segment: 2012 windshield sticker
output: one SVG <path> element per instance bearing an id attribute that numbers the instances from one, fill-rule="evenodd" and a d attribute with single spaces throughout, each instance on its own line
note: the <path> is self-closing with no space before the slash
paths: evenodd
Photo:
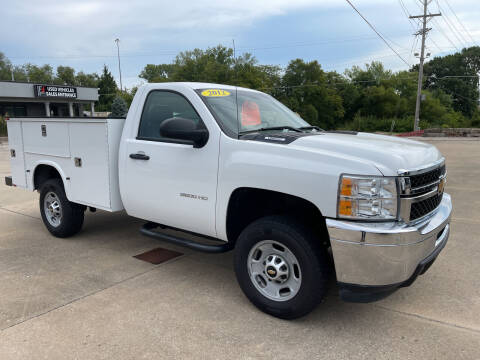
<path id="1" fill-rule="evenodd" d="M 228 91 L 220 89 L 207 89 L 201 92 L 202 97 L 203 96 L 208 97 L 223 97 L 231 95 L 232 94 Z"/>

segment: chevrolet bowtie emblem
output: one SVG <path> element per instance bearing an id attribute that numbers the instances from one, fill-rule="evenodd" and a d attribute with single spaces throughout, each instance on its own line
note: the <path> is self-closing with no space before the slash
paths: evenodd
<path id="1" fill-rule="evenodd" d="M 441 180 L 438 186 L 438 194 L 442 194 L 444 190 L 445 182 L 445 178 L 441 179 Z"/>

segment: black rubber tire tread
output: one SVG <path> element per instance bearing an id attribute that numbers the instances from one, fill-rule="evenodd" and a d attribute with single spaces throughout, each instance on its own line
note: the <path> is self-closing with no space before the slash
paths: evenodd
<path id="1" fill-rule="evenodd" d="M 40 197 L 39 202 L 42 219 L 46 227 L 51 234 L 57 237 L 62 238 L 73 236 L 81 230 L 84 220 L 84 208 L 80 205 L 69 201 L 66 196 L 62 181 L 59 179 L 49 179 L 42 184 L 40 190 Z M 44 212 L 43 202 L 46 195 L 50 191 L 56 194 L 60 201 L 62 209 L 62 220 L 59 226 L 57 227 L 52 226 L 48 221 Z"/>
<path id="2" fill-rule="evenodd" d="M 330 269 L 326 250 L 321 245 L 321 239 L 305 225 L 297 220 L 284 216 L 267 216 L 252 223 L 243 230 L 236 243 L 234 264 L 238 283 L 249 300 L 262 311 L 279 318 L 286 319 L 294 319 L 304 316 L 312 311 L 322 300 L 326 292 Z M 253 284 L 248 273 L 247 262 L 249 252 L 256 243 L 265 240 L 275 240 L 287 246 L 295 255 L 299 262 L 302 273 L 302 284 L 296 296 L 286 301 L 274 301 L 262 295 Z"/>

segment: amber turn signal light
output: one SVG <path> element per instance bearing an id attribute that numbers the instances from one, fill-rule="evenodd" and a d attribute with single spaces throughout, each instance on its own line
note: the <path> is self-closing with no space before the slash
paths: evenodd
<path id="1" fill-rule="evenodd" d="M 340 199 L 339 203 L 339 207 L 338 211 L 340 215 L 351 216 L 352 214 L 352 201 L 350 200 Z"/>
<path id="2" fill-rule="evenodd" d="M 342 178 L 342 179 L 340 191 L 340 195 L 345 196 L 351 196 L 352 194 L 353 182 L 351 178 L 344 178 L 346 177 Z"/>

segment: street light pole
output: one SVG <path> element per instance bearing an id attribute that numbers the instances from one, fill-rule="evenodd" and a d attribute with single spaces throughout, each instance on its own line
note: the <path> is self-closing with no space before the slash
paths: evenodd
<path id="1" fill-rule="evenodd" d="M 119 68 L 120 84 L 120 90 L 123 91 L 122 79 L 121 68 L 120 56 L 119 49 L 119 42 L 120 42 L 119 38 L 115 39 L 115 40 L 117 47 L 118 64 Z"/>

